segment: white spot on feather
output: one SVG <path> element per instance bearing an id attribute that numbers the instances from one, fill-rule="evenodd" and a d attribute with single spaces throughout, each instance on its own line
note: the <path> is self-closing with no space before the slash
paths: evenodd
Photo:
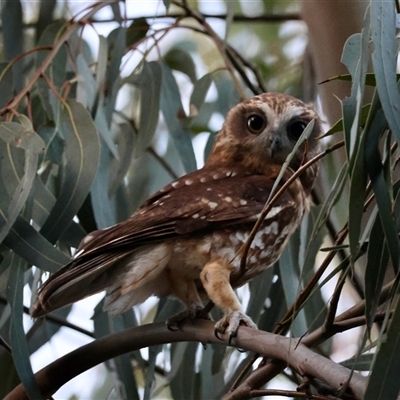
<path id="1" fill-rule="evenodd" d="M 229 196 L 227 196 L 223 199 L 228 202 L 232 202 L 232 198 Z"/>
<path id="2" fill-rule="evenodd" d="M 267 233 L 271 233 L 275 235 L 279 234 L 278 233 L 278 231 L 279 225 L 278 227 L 278 222 L 275 221 L 269 225 L 269 232 L 264 232 Z"/>
<path id="3" fill-rule="evenodd" d="M 251 246 L 252 248 L 256 247 L 261 249 L 262 248 L 264 247 L 264 242 L 263 237 L 264 235 L 270 233 L 265 231 L 270 227 L 267 227 L 267 229 L 262 229 L 258 231 L 257 232 L 255 236 L 253 242 L 252 240 Z"/>
<path id="4" fill-rule="evenodd" d="M 237 231 L 235 234 L 237 239 L 240 241 L 238 242 L 244 243 L 247 239 L 249 235 L 247 234 L 249 233 L 245 233 L 241 231 Z"/>
<path id="5" fill-rule="evenodd" d="M 195 214 L 194 215 L 193 213 L 192 218 L 195 219 L 199 218 L 199 214 L 197 213 Z"/>
<path id="6" fill-rule="evenodd" d="M 240 241 L 237 236 L 237 234 L 231 234 L 229 237 L 229 239 L 233 245 L 237 245 L 241 242 Z"/>
<path id="7" fill-rule="evenodd" d="M 185 185 L 189 185 L 193 184 L 193 180 L 191 179 L 186 179 L 185 181 Z"/>
<path id="8" fill-rule="evenodd" d="M 179 185 L 179 181 L 174 181 L 176 182 L 172 182 L 171 185 L 174 189 L 175 188 Z"/>
<path id="9" fill-rule="evenodd" d="M 256 256 L 254 255 L 249 258 L 250 263 L 255 264 L 253 263 L 257 263 L 258 260 Z"/>
<path id="10" fill-rule="evenodd" d="M 284 207 L 278 206 L 277 207 L 273 207 L 268 214 L 267 213 L 266 219 L 268 219 L 272 218 L 282 211 Z"/>
<path id="11" fill-rule="evenodd" d="M 243 205 L 247 205 L 247 201 L 243 199 L 240 199 L 240 205 L 245 206 Z"/>
<path id="12" fill-rule="evenodd" d="M 271 253 L 271 250 L 270 249 L 266 249 L 261 252 L 259 257 L 261 258 L 259 259 L 263 259 L 269 257 Z"/>
<path id="13" fill-rule="evenodd" d="M 212 211 L 213 210 L 219 205 L 217 203 L 213 202 L 209 201 L 211 202 L 208 202 L 208 205 Z"/>

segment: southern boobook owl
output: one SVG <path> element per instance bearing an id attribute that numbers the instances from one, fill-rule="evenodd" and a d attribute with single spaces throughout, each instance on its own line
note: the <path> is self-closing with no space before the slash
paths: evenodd
<path id="1" fill-rule="evenodd" d="M 288 187 L 266 216 L 249 249 L 245 272 L 241 273 L 238 251 L 246 241 L 270 194 L 273 185 L 285 160 L 309 122 L 315 120 L 313 130 L 307 142 L 300 145 L 281 181 L 280 186 L 304 163 L 316 155 L 319 149 L 317 138 L 322 134 L 321 122 L 315 111 L 298 99 L 280 93 L 267 93 L 252 98 L 237 105 L 228 114 L 204 167 L 174 181 L 150 197 L 129 219 L 109 228 L 92 232 L 83 239 L 72 261 L 50 277 L 38 291 L 38 298 L 32 309 L 32 316 L 39 317 L 56 309 L 103 290 L 107 291 L 104 308 L 115 316 L 152 296 L 176 296 L 188 307 L 185 315 L 196 316 L 203 306 L 202 299 L 209 297 L 223 312 L 224 316 L 216 325 L 216 332 L 235 335 L 239 325 L 255 326 L 251 319 L 244 314 L 239 301 L 232 288 L 243 284 L 269 267 L 277 260 L 289 238 L 309 208 L 309 195 L 318 170 L 317 164 L 313 164 Z"/>

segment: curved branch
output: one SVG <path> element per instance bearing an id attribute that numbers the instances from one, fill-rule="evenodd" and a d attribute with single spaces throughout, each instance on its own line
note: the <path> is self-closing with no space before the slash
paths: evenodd
<path id="1" fill-rule="evenodd" d="M 81 373 L 107 360 L 128 352 L 153 345 L 187 341 L 206 343 L 214 343 L 228 345 L 229 336 L 225 335 L 220 341 L 214 334 L 214 323 L 206 320 L 185 321 L 178 331 L 170 331 L 164 323 L 154 323 L 129 329 L 103 337 L 79 348 L 53 362 L 35 374 L 37 382 L 42 394 L 45 398 L 49 397 L 64 384 Z M 366 378 L 356 373 L 351 376 L 350 370 L 312 351 L 296 339 L 292 339 L 266 332 L 245 327 L 241 327 L 236 338 L 230 343 L 235 347 L 259 353 L 266 357 L 281 360 L 295 369 L 300 375 L 317 378 L 338 390 L 347 384 L 347 380 L 351 377 L 351 381 L 348 386 L 356 398 L 362 398 L 366 384 Z M 4 400 L 29 400 L 21 384 L 6 396 Z"/>

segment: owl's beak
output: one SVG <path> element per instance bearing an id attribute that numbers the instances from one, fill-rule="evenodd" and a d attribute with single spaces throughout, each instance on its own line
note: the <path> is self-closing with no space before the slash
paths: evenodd
<path id="1" fill-rule="evenodd" d="M 275 132 L 271 132 L 270 138 L 271 148 L 271 159 L 274 160 L 274 157 L 281 151 L 282 147 L 281 136 L 279 133 L 280 132 L 273 131 Z"/>

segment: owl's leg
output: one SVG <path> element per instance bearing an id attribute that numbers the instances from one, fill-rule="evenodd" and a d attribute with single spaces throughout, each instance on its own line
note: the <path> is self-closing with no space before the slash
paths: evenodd
<path id="1" fill-rule="evenodd" d="M 200 297 L 196 286 L 193 280 L 188 278 L 183 277 L 178 274 L 172 274 L 170 270 L 168 276 L 173 294 L 186 305 L 187 309 L 171 317 L 167 321 L 167 325 L 170 330 L 177 330 L 180 322 L 187 318 L 195 319 L 204 307 Z"/>
<path id="2" fill-rule="evenodd" d="M 232 265 L 218 258 L 217 260 L 207 263 L 201 272 L 200 276 L 203 286 L 211 300 L 222 310 L 224 314 L 223 318 L 216 323 L 215 328 L 216 336 L 220 333 L 225 333 L 229 334 L 229 341 L 236 336 L 239 325 L 245 325 L 253 328 L 257 328 L 256 324 L 247 315 L 242 312 L 242 308 L 240 303 L 230 284 L 230 277 L 233 267 Z"/>

